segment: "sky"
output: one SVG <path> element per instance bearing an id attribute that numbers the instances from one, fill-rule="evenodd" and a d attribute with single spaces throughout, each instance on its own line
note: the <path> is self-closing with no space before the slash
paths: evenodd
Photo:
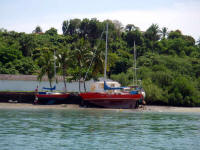
<path id="1" fill-rule="evenodd" d="M 39 25 L 44 32 L 52 27 L 57 29 L 60 34 L 62 33 L 62 24 L 64 20 L 68 20 L 76 18 L 82 19 L 87 18 L 96 18 L 101 21 L 108 19 L 113 20 L 117 20 L 121 22 L 125 26 L 128 24 L 133 24 L 141 29 L 141 31 L 145 31 L 152 24 L 158 24 L 160 28 L 167 27 L 169 31 L 178 29 L 181 30 L 184 35 L 188 35 L 193 36 L 197 41 L 200 37 L 200 0 L 97 0 L 31 0 L 0 0 L 0 27 L 8 30 L 9 31 L 13 30 L 19 32 L 23 32 L 30 33 Z"/>

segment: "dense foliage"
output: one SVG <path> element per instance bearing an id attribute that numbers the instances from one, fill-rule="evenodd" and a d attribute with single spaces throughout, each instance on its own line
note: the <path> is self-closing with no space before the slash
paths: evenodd
<path id="1" fill-rule="evenodd" d="M 104 61 L 105 39 L 105 31 L 106 23 L 109 22 L 109 43 L 108 48 L 109 52 L 107 69 L 109 78 L 119 81 L 123 85 L 131 85 L 133 82 L 133 47 L 135 41 L 137 52 L 137 78 L 142 80 L 142 84 L 147 94 L 146 99 L 147 103 L 154 104 L 181 106 L 200 106 L 200 94 L 199 90 L 200 86 L 200 41 L 195 41 L 193 37 L 182 34 L 180 30 L 172 31 L 169 32 L 165 26 L 161 30 L 157 24 L 152 24 L 146 31 L 142 31 L 133 24 L 129 24 L 125 27 L 118 21 L 112 21 L 108 20 L 101 22 L 94 18 L 92 19 L 73 19 L 64 21 L 62 27 L 63 35 L 57 34 L 57 29 L 51 28 L 43 33 L 39 25 L 34 29 L 32 34 L 20 33 L 0 29 L 0 74 L 37 74 L 40 81 L 44 75 L 48 75 L 50 84 L 55 77 L 55 72 L 63 76 L 64 82 L 69 81 L 79 81 L 83 80 L 96 79 L 103 75 Z M 55 62 L 56 64 L 56 71 L 54 68 Z M 55 61 L 54 53 L 56 56 L 56 62 Z"/>

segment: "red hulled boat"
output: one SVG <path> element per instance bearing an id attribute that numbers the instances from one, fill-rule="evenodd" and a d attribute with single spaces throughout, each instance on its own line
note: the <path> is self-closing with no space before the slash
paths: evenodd
<path id="1" fill-rule="evenodd" d="M 136 89 L 129 92 L 127 92 L 127 88 L 129 90 L 131 89 L 128 87 L 116 87 L 114 86 L 118 84 L 117 82 L 95 82 L 91 87 L 91 91 L 99 91 L 97 92 L 90 92 L 80 93 L 81 98 L 83 99 L 84 105 L 92 104 L 99 107 L 110 108 L 129 109 L 133 108 L 137 108 L 140 102 L 142 102 L 144 98 L 144 94 L 141 88 Z M 107 85 L 107 83 L 113 86 L 112 87 L 112 88 Z M 103 90 L 102 87 L 102 83 L 103 85 Z"/>
<path id="2" fill-rule="evenodd" d="M 70 96 L 70 93 L 58 92 L 39 92 L 35 91 L 37 92 L 35 96 L 35 104 L 59 104 L 66 103 L 67 98 Z M 52 90 L 53 89 L 47 88 L 44 89 Z"/>
<path id="3" fill-rule="evenodd" d="M 80 95 L 84 101 L 90 104 L 93 104 L 97 106 L 108 108 L 129 109 L 133 108 L 137 108 L 139 104 L 139 101 L 143 99 L 143 98 L 142 94 L 136 94 L 132 95 L 127 93 L 115 93 L 111 94 L 107 93 L 98 93 L 88 92 L 86 93 L 81 93 Z"/>
<path id="4" fill-rule="evenodd" d="M 67 98 L 71 95 L 68 93 L 64 93 L 48 92 L 38 92 L 36 95 L 35 103 L 38 104 L 59 104 L 66 103 Z"/>

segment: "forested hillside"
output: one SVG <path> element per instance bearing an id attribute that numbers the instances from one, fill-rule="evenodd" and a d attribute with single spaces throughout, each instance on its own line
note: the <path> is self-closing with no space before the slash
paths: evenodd
<path id="1" fill-rule="evenodd" d="M 108 20 L 101 22 L 96 19 L 73 19 L 64 21 L 63 22 L 62 28 L 63 34 L 58 34 L 57 29 L 53 28 L 43 32 L 40 26 L 36 27 L 31 34 L 22 33 L 18 33 L 14 31 L 8 31 L 5 29 L 0 29 L 0 74 L 37 74 L 40 81 L 46 73 L 51 83 L 54 79 L 55 70 L 54 69 L 54 54 L 56 57 L 56 73 L 62 75 L 65 81 L 79 81 L 85 78 L 85 75 L 90 65 L 91 61 L 93 62 L 87 76 L 86 81 L 92 78 L 96 79 L 102 76 L 103 72 L 104 64 L 105 38 L 105 31 L 106 23 L 109 22 L 108 51 L 108 74 L 109 78 L 119 81 L 122 85 L 131 85 L 133 82 L 133 49 L 135 40 L 137 55 L 137 79 L 142 79 L 142 84 L 147 94 L 146 101 L 150 104 L 155 104 L 181 106 L 200 106 L 200 41 L 195 41 L 193 37 L 187 35 L 183 35 L 180 30 L 168 31 L 167 27 L 160 27 L 156 24 L 152 24 L 146 31 L 141 31 L 140 28 L 132 24 L 128 24 L 124 28 L 119 21 L 112 21 Z"/>

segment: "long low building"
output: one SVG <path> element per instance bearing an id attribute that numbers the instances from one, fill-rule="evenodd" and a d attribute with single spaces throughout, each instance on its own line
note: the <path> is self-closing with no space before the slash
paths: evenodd
<path id="1" fill-rule="evenodd" d="M 30 81 L 37 81 L 37 75 L 20 75 L 6 74 L 0 74 L 0 80 L 15 80 Z M 56 77 L 58 81 L 62 81 L 63 80 L 62 76 L 56 76 Z M 42 81 L 48 81 L 48 77 L 46 76 L 45 75 L 42 79 Z"/>

